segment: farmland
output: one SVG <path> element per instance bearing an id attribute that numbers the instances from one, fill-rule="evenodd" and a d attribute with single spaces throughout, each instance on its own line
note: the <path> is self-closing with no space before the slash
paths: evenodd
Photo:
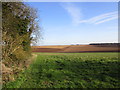
<path id="1" fill-rule="evenodd" d="M 35 53 L 37 56 L 36 60 L 31 64 L 29 68 L 22 72 L 20 74 L 16 79 L 15 81 L 10 82 L 3 86 L 5 88 L 120 88 L 120 77 L 118 77 L 119 74 L 120 62 L 118 59 L 118 53 Z"/>
<path id="2" fill-rule="evenodd" d="M 76 53 L 91 52 L 116 52 L 120 51 L 120 48 L 116 45 L 117 46 L 113 45 L 55 45 L 51 46 L 32 46 L 32 51 L 35 52 L 42 52 L 57 53 Z"/>

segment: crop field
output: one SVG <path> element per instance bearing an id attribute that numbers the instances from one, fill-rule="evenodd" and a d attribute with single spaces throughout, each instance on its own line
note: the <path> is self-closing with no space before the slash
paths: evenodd
<path id="1" fill-rule="evenodd" d="M 119 46 L 111 45 L 54 45 L 52 46 L 32 46 L 32 51 L 35 52 L 43 52 L 58 53 L 62 53 L 60 52 L 65 53 L 76 53 L 91 52 L 118 52 L 119 51 L 120 53 L 120 49 Z"/>
<path id="2" fill-rule="evenodd" d="M 22 72 L 20 74 L 16 79 L 15 81 L 10 82 L 3 86 L 5 88 L 120 88 L 120 77 L 117 76 L 120 74 L 119 70 L 120 66 L 120 62 L 118 58 L 118 53 L 36 53 L 37 55 L 37 57 L 35 61 L 31 64 L 29 68 Z"/>

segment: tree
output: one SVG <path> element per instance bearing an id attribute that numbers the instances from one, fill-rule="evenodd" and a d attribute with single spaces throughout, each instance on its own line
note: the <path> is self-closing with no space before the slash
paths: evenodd
<path id="1" fill-rule="evenodd" d="M 5 46 L 3 46 L 3 62 L 5 63 L 9 62 L 14 63 L 18 62 L 19 63 L 23 60 L 27 59 L 31 54 L 31 48 L 30 44 L 36 40 L 39 35 L 39 29 L 38 25 L 36 21 L 37 15 L 36 17 L 37 13 L 35 9 L 34 9 L 22 2 L 3 2 L 2 5 L 2 24 L 3 38 L 2 38 L 5 43 Z M 34 34 L 35 37 L 34 38 L 32 34 Z"/>

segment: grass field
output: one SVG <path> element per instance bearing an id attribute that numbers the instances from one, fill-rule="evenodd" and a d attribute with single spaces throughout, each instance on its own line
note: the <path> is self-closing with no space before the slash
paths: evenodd
<path id="1" fill-rule="evenodd" d="M 119 74 L 120 62 L 118 59 L 118 54 L 116 53 L 35 53 L 38 55 L 35 61 L 31 64 L 29 68 L 23 72 L 20 73 L 19 77 L 17 77 L 16 81 L 10 82 L 3 86 L 5 88 L 120 88 L 120 77 L 118 77 Z"/>

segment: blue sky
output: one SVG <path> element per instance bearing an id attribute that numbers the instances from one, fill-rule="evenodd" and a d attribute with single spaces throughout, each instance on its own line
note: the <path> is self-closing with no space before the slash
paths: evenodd
<path id="1" fill-rule="evenodd" d="M 118 42 L 118 3 L 116 2 L 74 2 L 76 3 L 70 2 L 32 2 L 28 2 L 29 5 L 37 9 L 38 13 L 38 19 L 40 19 L 40 20 L 39 24 L 42 29 L 42 33 L 43 39 L 38 42 L 38 45 L 61 45 L 80 44 L 99 43 Z"/>

